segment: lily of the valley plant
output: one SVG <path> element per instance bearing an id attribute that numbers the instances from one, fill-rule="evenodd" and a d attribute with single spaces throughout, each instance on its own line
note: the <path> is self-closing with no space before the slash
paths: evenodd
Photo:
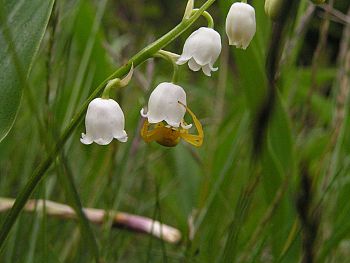
<path id="1" fill-rule="evenodd" d="M 197 147 L 202 146 L 204 135 L 201 123 L 187 105 L 185 89 L 177 84 L 177 75 L 178 65 L 187 64 L 192 71 L 202 70 L 206 76 L 211 76 L 211 72 L 216 72 L 219 68 L 214 66 L 221 52 L 221 36 L 214 28 L 214 22 L 209 13 L 205 11 L 201 14 L 208 20 L 208 26 L 197 29 L 185 41 L 181 55 L 161 50 L 155 53 L 154 57 L 162 58 L 172 63 L 174 72 L 172 81 L 160 83 L 152 92 L 148 101 L 147 108 L 142 108 L 141 115 L 144 119 L 141 135 L 145 142 L 156 142 L 164 146 L 171 147 L 176 146 L 181 139 Z M 82 134 L 81 143 L 88 144 L 94 142 L 101 145 L 109 144 L 114 138 L 122 142 L 127 142 L 127 135 L 124 129 L 124 113 L 117 102 L 109 98 L 109 89 L 114 88 L 121 88 L 128 84 L 132 75 L 132 69 L 129 74 L 122 80 L 116 79 L 112 80 L 106 85 L 103 97 L 94 99 L 89 105 L 86 116 L 86 134 Z M 230 45 L 234 45 L 238 48 L 246 49 L 253 38 L 256 30 L 255 12 L 253 7 L 245 3 L 233 3 L 226 18 L 226 32 Z M 188 19 L 196 13 L 199 9 L 193 9 L 193 0 L 189 0 L 183 19 Z M 186 123 L 184 119 L 187 112 L 191 116 L 194 126 Z M 191 128 L 196 130 L 191 132 Z"/>
<path id="2" fill-rule="evenodd" d="M 198 9 L 194 9 L 194 0 L 188 0 L 187 5 L 183 19 L 179 24 L 166 34 L 135 54 L 128 62 L 113 73 L 108 83 L 104 82 L 97 87 L 73 117 L 46 158 L 41 161 L 20 193 L 12 208 L 3 221 L 0 231 L 0 249 L 3 246 L 10 232 L 29 198 L 57 157 L 83 117 L 83 113 L 87 110 L 85 122 L 86 132 L 82 134 L 81 140 L 82 144 L 90 144 L 94 142 L 101 145 L 107 145 L 115 139 L 125 143 L 128 137 L 124 127 L 125 121 L 123 110 L 118 103 L 110 97 L 110 90 L 126 87 L 131 79 L 134 65 L 136 67 L 152 57 L 162 58 L 172 63 L 173 67 L 173 79 L 166 82 L 160 83 L 154 90 L 149 99 L 147 107 L 143 108 L 141 114 L 144 119 L 141 135 L 146 143 L 155 142 L 168 147 L 177 145 L 181 139 L 195 146 L 200 146 L 203 142 L 204 135 L 201 123 L 189 108 L 186 96 L 186 84 L 183 88 L 177 84 L 177 75 L 178 65 L 188 64 L 189 68 L 194 71 L 202 70 L 205 75 L 209 76 L 219 68 L 215 64 L 221 52 L 221 37 L 214 29 L 214 22 L 207 10 L 216 0 L 208 0 Z M 226 33 L 229 40 L 229 44 L 244 49 L 248 48 L 256 32 L 255 9 L 243 0 L 232 5 L 226 18 Z M 201 27 L 193 32 L 184 44 L 182 56 L 161 49 L 175 40 L 196 22 L 202 14 L 208 21 L 207 27 Z M 282 0 L 265 0 L 266 14 L 273 19 L 280 18 L 280 4 Z M 185 123 L 184 118 L 187 112 L 193 125 Z M 318 4 L 325 0 L 311 0 Z M 128 74 L 124 78 L 120 79 L 124 74 Z M 103 92 L 101 98 L 97 97 Z M 144 105 L 139 105 L 140 109 Z"/>

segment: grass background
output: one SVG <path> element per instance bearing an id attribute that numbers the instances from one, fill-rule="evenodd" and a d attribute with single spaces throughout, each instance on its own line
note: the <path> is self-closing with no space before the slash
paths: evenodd
<path id="1" fill-rule="evenodd" d="M 179 82 L 186 90 L 188 104 L 203 124 L 205 134 L 204 145 L 198 149 L 183 143 L 174 148 L 165 148 L 155 143 L 145 145 L 139 134 L 141 123 L 140 110 L 147 102 L 149 94 L 156 85 L 171 78 L 171 65 L 159 60 L 149 60 L 138 68 L 129 86 L 113 95 L 124 110 L 129 141 L 123 144 L 116 141 L 105 147 L 96 145 L 86 146 L 79 142 L 80 134 L 86 130 L 83 124 L 78 127 L 32 197 L 43 198 L 73 205 L 79 203 L 86 207 L 119 210 L 155 218 L 180 230 L 184 239 L 178 244 L 168 244 L 146 235 L 110 227 L 108 220 L 101 227 L 91 226 L 102 262 L 298 262 L 306 258 L 305 253 L 311 249 L 314 253 L 314 262 L 350 262 L 350 215 L 349 194 L 350 152 L 348 98 L 349 90 L 350 26 L 343 23 L 339 16 L 314 7 L 309 1 L 302 0 L 294 24 L 288 27 L 283 58 L 279 71 L 278 94 L 264 149 L 257 160 L 253 159 L 251 149 L 254 117 L 267 89 L 265 62 L 271 28 L 271 23 L 263 11 L 263 1 L 251 1 L 256 10 L 257 33 L 248 49 L 244 51 L 229 47 L 224 28 L 225 18 L 231 2 L 219 0 L 209 10 L 223 39 L 223 50 L 218 63 L 219 71 L 210 78 L 181 66 Z M 36 166 L 45 156 L 73 115 L 94 88 L 137 51 L 167 32 L 181 20 L 186 1 L 128 0 L 113 1 L 63 0 L 55 3 L 45 35 L 33 64 L 14 127 L 0 145 L 0 196 L 15 198 Z M 30 214 L 23 213 L 11 233 L 0 256 L 0 262 L 93 262 L 95 245 L 87 228 L 79 228 L 79 222 L 54 219 L 40 213 Z M 180 54 L 190 30 L 165 49 Z M 333 7 L 346 15 L 349 5 L 346 0 L 336 0 Z M 79 202 L 71 190 L 72 180 L 77 190 Z M 205 24 L 205 19 L 200 19 L 191 30 Z M 310 178 L 311 186 L 300 183 L 303 178 Z M 305 245 L 311 240 L 311 248 Z"/>

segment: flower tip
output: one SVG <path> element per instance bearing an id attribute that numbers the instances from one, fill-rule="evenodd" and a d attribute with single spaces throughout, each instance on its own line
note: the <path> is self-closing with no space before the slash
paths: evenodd
<path id="1" fill-rule="evenodd" d="M 182 57 L 180 57 L 176 62 L 177 65 L 182 65 L 184 64 L 189 60 Z"/>
<path id="2" fill-rule="evenodd" d="M 210 77 L 211 75 L 212 70 L 214 72 L 216 72 L 218 69 L 218 67 L 215 67 L 215 69 L 212 65 L 208 64 L 210 65 L 204 65 L 206 66 L 202 67 L 202 70 L 204 74 Z"/>
<path id="3" fill-rule="evenodd" d="M 207 71 L 202 68 L 203 73 L 207 76 L 210 77 L 211 77 L 211 72 L 209 71 Z"/>
<path id="4" fill-rule="evenodd" d="M 140 113 L 143 118 L 147 118 L 148 117 L 147 112 L 146 114 L 144 109 L 143 107 L 140 111 Z"/>
<path id="5" fill-rule="evenodd" d="M 181 126 L 182 128 L 187 130 L 191 128 L 192 126 L 192 124 L 187 124 L 187 125 L 183 123 L 181 123 Z"/>
<path id="6" fill-rule="evenodd" d="M 123 130 L 120 135 L 120 133 L 114 135 L 114 138 L 121 142 L 125 143 L 126 141 L 127 143 L 128 137 L 128 136 L 125 130 Z"/>
<path id="7" fill-rule="evenodd" d="M 189 60 L 188 65 L 191 70 L 197 72 L 195 71 L 199 71 L 201 69 L 201 65 L 198 64 L 194 58 L 193 58 Z"/>
<path id="8" fill-rule="evenodd" d="M 113 139 L 112 135 L 110 138 L 101 138 L 95 139 L 95 143 L 96 143 L 103 146 L 107 145 L 111 143 Z"/>
<path id="9" fill-rule="evenodd" d="M 92 144 L 93 141 L 89 138 L 85 135 L 87 134 L 82 133 L 81 135 L 80 142 L 86 145 L 88 145 Z"/>
<path id="10" fill-rule="evenodd" d="M 128 136 L 124 136 L 126 137 L 120 137 L 115 139 L 119 140 L 119 141 L 124 143 L 128 141 Z"/>
<path id="11" fill-rule="evenodd" d="M 118 138 L 119 141 L 124 143 L 128 141 L 128 137 L 124 137 L 122 138 Z"/>
<path id="12" fill-rule="evenodd" d="M 167 119 L 169 120 L 165 120 L 165 121 L 170 127 L 179 128 L 180 126 L 180 122 L 175 121 L 171 120 Z"/>

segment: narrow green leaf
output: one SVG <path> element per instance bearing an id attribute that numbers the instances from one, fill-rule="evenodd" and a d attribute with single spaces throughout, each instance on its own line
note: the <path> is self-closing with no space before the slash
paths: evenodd
<path id="1" fill-rule="evenodd" d="M 83 208 L 77 189 L 75 185 L 73 176 L 70 170 L 63 154 L 61 154 L 61 158 L 58 160 L 61 162 L 60 169 L 59 179 L 65 191 L 66 196 L 69 202 L 77 214 L 80 225 L 82 235 L 87 241 L 89 247 L 89 251 L 94 255 L 96 263 L 100 262 L 99 250 L 97 242 L 92 229 L 89 222 L 84 213 Z"/>
<path id="2" fill-rule="evenodd" d="M 54 0 L 43 0 L 17 1 L 11 0 L 7 1 L 1 0 L 0 11 L 0 67 L 0 141 L 8 134 L 15 120 L 20 103 L 23 88 L 25 85 L 25 80 L 30 71 L 31 65 L 44 34 L 51 12 Z"/>

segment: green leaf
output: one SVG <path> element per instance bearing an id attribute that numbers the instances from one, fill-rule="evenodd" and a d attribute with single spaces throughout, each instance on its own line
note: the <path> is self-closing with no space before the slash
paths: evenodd
<path id="1" fill-rule="evenodd" d="M 51 12 L 54 0 L 35 0 L 27 1 L 5 0 L 0 0 L 0 48 L 0 118 L 0 142 L 7 135 L 14 123 L 20 103 L 22 92 L 34 58 L 44 34 Z"/>

